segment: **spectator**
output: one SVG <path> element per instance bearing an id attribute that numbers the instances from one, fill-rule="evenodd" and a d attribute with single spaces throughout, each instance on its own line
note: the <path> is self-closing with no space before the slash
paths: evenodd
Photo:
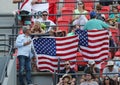
<path id="1" fill-rule="evenodd" d="M 60 80 L 57 85 L 71 85 L 71 78 L 72 78 L 70 74 L 64 74 Z"/>
<path id="2" fill-rule="evenodd" d="M 109 76 L 105 76 L 103 80 L 103 85 L 113 85 L 114 81 L 110 79 L 110 77 Z"/>
<path id="3" fill-rule="evenodd" d="M 40 23 L 44 23 L 46 25 L 46 29 L 45 32 L 47 32 L 51 31 L 54 26 L 56 26 L 54 22 L 48 19 L 48 12 L 47 11 L 43 11 L 42 13 L 42 17 L 39 19 L 38 20 Z M 52 28 L 52 26 L 53 26 L 53 27 Z"/>
<path id="4" fill-rule="evenodd" d="M 103 79 L 106 75 L 110 77 L 110 79 L 111 79 L 116 82 L 117 82 L 118 78 L 118 67 L 115 66 L 114 61 L 110 60 L 111 61 L 108 61 L 107 65 L 103 70 Z M 113 74 L 112 75 L 112 73 L 113 73 Z"/>
<path id="5" fill-rule="evenodd" d="M 84 73 L 88 73 L 92 74 L 93 79 L 97 80 L 98 81 L 99 80 L 99 76 L 100 70 L 101 69 L 97 68 L 95 64 L 96 64 L 94 60 L 89 60 L 88 63 L 88 68 L 87 66 L 84 70 Z"/>
<path id="6" fill-rule="evenodd" d="M 110 0 L 100 0 L 100 4 L 103 6 L 107 6 L 112 5 L 112 1 Z"/>
<path id="7" fill-rule="evenodd" d="M 33 28 L 31 30 L 32 33 L 36 34 L 40 34 L 45 33 L 41 26 L 40 22 L 36 21 L 34 24 Z"/>
<path id="8" fill-rule="evenodd" d="M 31 18 L 30 14 L 31 14 L 32 5 L 36 3 L 38 1 L 36 0 L 24 0 L 24 2 L 20 3 L 20 16 L 22 17 L 19 17 L 20 23 L 20 24 L 25 25 L 30 25 L 31 23 Z"/>
<path id="9" fill-rule="evenodd" d="M 91 20 L 88 21 L 84 27 L 84 30 L 91 30 L 96 29 L 97 30 L 101 30 L 105 28 L 117 28 L 112 26 L 111 26 L 100 20 L 96 19 L 97 13 L 94 11 L 93 10 L 90 14 L 90 16 Z"/>
<path id="10" fill-rule="evenodd" d="M 75 35 L 75 31 L 76 27 L 72 27 L 71 26 L 70 31 L 67 35 L 68 36 L 74 36 Z"/>
<path id="11" fill-rule="evenodd" d="M 97 82 L 92 80 L 92 74 L 88 73 L 86 74 L 85 75 L 85 81 L 84 81 L 79 85 L 98 85 L 98 83 Z"/>
<path id="12" fill-rule="evenodd" d="M 110 14 L 109 18 L 112 19 L 113 19 L 114 22 L 120 22 L 120 16 L 119 11 L 117 7 L 118 6 L 112 6 L 112 12 L 114 12 Z"/>
<path id="13" fill-rule="evenodd" d="M 19 62 L 19 79 L 20 85 L 25 85 L 24 80 L 24 76 L 23 75 L 25 69 L 26 72 L 26 80 L 28 85 L 34 85 L 32 84 L 31 75 L 31 59 L 33 51 L 32 50 L 32 46 L 30 34 L 30 27 L 28 26 L 23 26 L 23 34 L 19 35 L 16 40 L 16 46 L 18 50 L 18 54 L 17 55 Z"/>
<path id="14" fill-rule="evenodd" d="M 72 73 L 72 83 L 75 83 L 76 79 L 75 71 L 70 67 L 70 61 L 65 61 L 65 68 L 59 72 L 61 73 L 65 73 L 66 74 L 67 73 L 68 74 Z"/>
<path id="15" fill-rule="evenodd" d="M 85 15 L 85 14 L 89 13 L 84 9 L 84 4 L 83 3 L 79 1 L 78 4 L 78 8 L 74 10 L 73 14 L 75 14 L 73 17 L 73 24 L 76 24 L 81 25 L 81 29 L 83 29 L 83 27 L 86 23 L 88 21 Z M 80 15 L 79 16 L 79 14 L 80 14 Z M 82 14 L 84 15 L 81 15 Z"/>
<path id="16" fill-rule="evenodd" d="M 99 4 L 97 4 L 96 7 L 96 14 L 97 12 L 96 19 L 98 19 L 104 21 L 105 21 L 105 16 L 106 15 L 102 14 L 101 13 L 102 6 Z"/>

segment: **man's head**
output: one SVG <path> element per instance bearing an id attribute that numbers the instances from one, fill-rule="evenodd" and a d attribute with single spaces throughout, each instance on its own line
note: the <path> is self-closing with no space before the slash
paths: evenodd
<path id="1" fill-rule="evenodd" d="M 97 14 L 95 11 L 91 11 L 93 12 L 90 12 L 90 17 L 91 19 L 96 18 Z"/>
<path id="2" fill-rule="evenodd" d="M 48 16 L 48 12 L 47 11 L 43 11 L 42 14 L 42 18 L 43 20 L 47 20 Z"/>
<path id="3" fill-rule="evenodd" d="M 106 66 L 107 66 L 110 71 L 112 71 L 114 66 L 114 61 L 110 60 L 111 61 L 108 61 Z"/>
<path id="4" fill-rule="evenodd" d="M 64 66 L 65 64 L 65 69 L 70 69 L 70 61 L 65 61 Z"/>
<path id="5" fill-rule="evenodd" d="M 23 28 L 23 33 L 29 35 L 31 33 L 30 26 L 28 25 L 26 26 L 21 27 Z"/>
<path id="6" fill-rule="evenodd" d="M 92 79 L 92 74 L 88 73 L 85 74 L 85 78 L 88 82 L 89 81 Z"/>

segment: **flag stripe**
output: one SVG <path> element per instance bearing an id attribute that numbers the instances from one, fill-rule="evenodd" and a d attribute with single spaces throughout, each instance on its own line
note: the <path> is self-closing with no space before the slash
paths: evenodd
<path id="1" fill-rule="evenodd" d="M 75 46 L 71 46 L 66 48 L 57 48 L 57 51 L 68 50 L 72 48 L 77 48 L 79 46 L 77 45 L 73 45 Z"/>

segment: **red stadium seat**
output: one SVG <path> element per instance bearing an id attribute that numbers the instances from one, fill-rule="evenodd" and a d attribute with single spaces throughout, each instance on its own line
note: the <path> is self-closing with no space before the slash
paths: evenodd
<path id="1" fill-rule="evenodd" d="M 102 6 L 102 9 L 100 10 L 104 10 L 109 12 L 110 11 L 110 7 L 108 6 Z"/>
<path id="2" fill-rule="evenodd" d="M 76 65 L 85 66 L 87 65 L 87 62 L 84 62 L 84 60 L 82 54 L 79 52 L 77 52 L 77 55 L 76 60 L 80 61 L 76 63 L 78 64 Z"/>
<path id="3" fill-rule="evenodd" d="M 64 2 L 64 7 L 68 7 L 72 9 L 76 9 L 75 8 L 76 5 L 75 0 L 64 0 L 65 4 Z M 68 2 L 68 3 L 67 4 L 67 2 Z M 71 2 L 73 3 L 70 3 Z"/>
<path id="4" fill-rule="evenodd" d="M 105 10 L 101 10 L 101 13 L 104 14 L 106 19 L 110 18 L 109 17 L 109 14 L 105 12 L 109 12 Z"/>
<path id="5" fill-rule="evenodd" d="M 86 9 L 89 13 L 90 12 L 94 9 L 91 7 L 85 7 L 85 11 Z"/>
<path id="6" fill-rule="evenodd" d="M 51 3 L 55 3 L 60 1 L 58 0 L 47 0 L 47 2 Z"/>
<path id="7" fill-rule="evenodd" d="M 117 7 L 120 13 L 120 5 L 117 6 Z"/>
<path id="8" fill-rule="evenodd" d="M 118 50 L 115 54 L 116 57 L 120 57 L 120 50 Z"/>
<path id="9" fill-rule="evenodd" d="M 67 35 L 68 31 L 68 28 L 69 22 L 61 17 L 59 17 L 57 21 L 58 27 L 59 25 L 58 29 L 66 32 Z M 62 27 L 62 25 L 63 25 L 63 26 Z"/>
<path id="10" fill-rule="evenodd" d="M 72 11 L 71 9 L 67 7 L 64 7 L 61 9 L 62 15 L 63 13 L 62 17 L 66 20 L 68 20 L 70 23 L 72 20 L 73 9 Z M 69 15 L 63 15 L 65 14 L 71 14 Z"/>

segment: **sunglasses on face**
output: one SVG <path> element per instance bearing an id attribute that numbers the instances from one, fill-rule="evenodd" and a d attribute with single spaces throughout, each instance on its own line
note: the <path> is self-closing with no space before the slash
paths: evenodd
<path id="1" fill-rule="evenodd" d="M 43 14 L 42 16 L 49 16 L 47 14 Z"/>
<path id="2" fill-rule="evenodd" d="M 68 65 L 70 64 L 66 64 L 64 65 Z"/>
<path id="3" fill-rule="evenodd" d="M 77 5 L 84 5 L 80 3 L 80 4 Z"/>

